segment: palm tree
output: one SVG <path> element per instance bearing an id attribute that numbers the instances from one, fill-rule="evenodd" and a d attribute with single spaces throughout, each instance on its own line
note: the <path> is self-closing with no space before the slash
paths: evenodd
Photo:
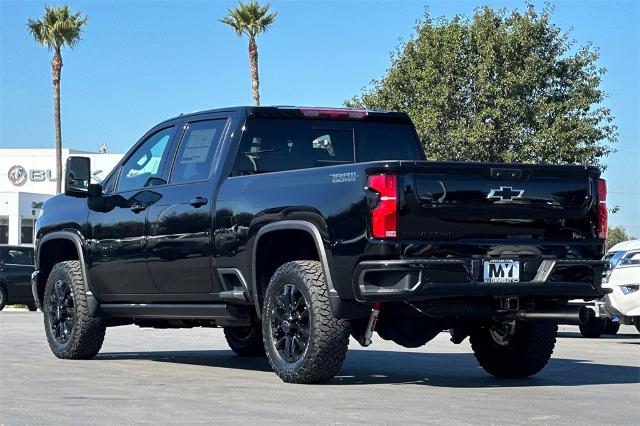
<path id="1" fill-rule="evenodd" d="M 236 8 L 228 9 L 228 16 L 220 21 L 232 27 L 238 36 L 246 35 L 249 39 L 249 54 L 250 68 L 252 83 L 253 98 L 256 106 L 260 105 L 259 83 L 258 62 L 258 51 L 256 41 L 256 36 L 268 30 L 270 25 L 274 22 L 277 15 L 276 11 L 269 13 L 269 9 L 270 5 L 260 6 L 257 1 L 252 1 L 248 3 L 240 3 Z"/>
<path id="2" fill-rule="evenodd" d="M 54 51 L 51 64 L 52 68 L 54 103 L 54 120 L 56 144 L 56 173 L 57 179 L 56 183 L 57 193 L 61 193 L 62 177 L 62 145 L 60 111 L 60 87 L 61 71 L 63 64 L 61 52 L 61 47 L 66 46 L 72 48 L 80 41 L 81 34 L 87 22 L 87 17 L 83 17 L 80 13 L 72 13 L 68 5 L 58 7 L 45 7 L 45 12 L 42 19 L 28 19 L 27 28 L 38 44 L 45 46 Z"/>

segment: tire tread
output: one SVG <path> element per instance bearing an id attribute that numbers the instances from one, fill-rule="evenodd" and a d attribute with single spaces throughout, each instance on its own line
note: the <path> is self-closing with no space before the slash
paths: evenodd
<path id="1" fill-rule="evenodd" d="M 60 351 L 56 344 L 54 337 L 50 334 L 47 319 L 47 312 L 44 316 L 45 326 L 48 341 L 53 353 L 60 359 L 90 359 L 96 356 L 102 345 L 105 337 L 106 327 L 104 319 L 99 316 L 94 316 L 90 314 L 86 294 L 86 290 L 80 262 L 76 260 L 60 262 L 54 265 L 46 284 L 45 295 L 48 294 L 48 290 L 55 282 L 54 278 L 59 273 L 66 275 L 70 281 L 73 293 L 76 316 L 70 344 Z M 43 298 L 43 307 L 46 302 Z"/>
<path id="2" fill-rule="evenodd" d="M 269 350 L 266 351 L 269 362 L 276 373 L 283 381 L 290 383 L 315 383 L 326 382 L 335 376 L 340 370 L 345 359 L 348 348 L 350 332 L 350 325 L 348 320 L 334 318 L 331 311 L 328 290 L 320 262 L 307 260 L 287 262 L 276 270 L 270 282 L 265 300 L 269 299 L 270 294 L 279 278 L 284 275 L 301 277 L 308 290 L 311 299 L 309 304 L 311 309 L 312 327 L 311 336 L 304 361 L 299 369 L 288 371 L 280 368 L 271 355 Z M 268 304 L 266 302 L 263 314 L 263 326 L 269 323 L 265 319 Z M 268 333 L 264 329 L 265 347 L 270 343 L 265 340 Z"/>
<path id="3" fill-rule="evenodd" d="M 475 356 L 478 362 L 485 371 L 497 377 L 516 378 L 522 378 L 534 375 L 542 370 L 550 359 L 555 347 L 558 328 L 556 322 L 546 321 L 536 321 L 526 322 L 522 321 L 517 325 L 516 334 L 509 346 L 500 346 L 494 341 L 487 328 L 479 328 L 471 334 L 470 341 Z"/>

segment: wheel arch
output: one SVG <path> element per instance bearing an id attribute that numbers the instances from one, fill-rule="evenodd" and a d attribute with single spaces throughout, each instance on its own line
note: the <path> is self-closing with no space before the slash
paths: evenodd
<path id="1" fill-rule="evenodd" d="M 270 277 L 281 264 L 294 260 L 316 260 L 320 262 L 325 276 L 325 280 L 330 294 L 335 293 L 329 265 L 328 255 L 321 235 L 316 225 L 310 222 L 301 220 L 284 220 L 265 225 L 257 233 L 254 241 L 251 260 L 251 296 L 253 300 L 258 318 L 261 318 L 264 294 L 269 281 L 264 279 L 265 275 Z M 277 251 L 280 243 L 290 240 L 294 235 L 297 239 L 294 250 L 283 253 Z M 264 253 L 271 253 L 267 258 Z"/>
<path id="2" fill-rule="evenodd" d="M 70 260 L 76 260 L 80 262 L 82 276 L 87 288 L 87 300 L 95 303 L 89 302 L 89 305 L 97 309 L 97 304 L 91 290 L 85 259 L 85 244 L 83 238 L 73 231 L 56 231 L 45 235 L 40 240 L 37 246 L 35 263 L 37 274 L 36 278 L 32 283 L 32 292 L 37 305 L 42 308 L 42 300 L 46 283 L 49 275 L 54 265 L 59 262 Z"/>

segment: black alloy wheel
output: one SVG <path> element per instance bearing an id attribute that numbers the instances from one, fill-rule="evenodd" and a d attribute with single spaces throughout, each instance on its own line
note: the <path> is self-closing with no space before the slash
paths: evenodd
<path id="1" fill-rule="evenodd" d="M 281 292 L 277 295 L 270 319 L 274 346 L 277 353 L 282 360 L 288 363 L 294 363 L 303 355 L 308 345 L 309 336 L 310 330 L 308 304 L 303 293 L 294 284 L 288 283 L 283 286 Z"/>
<path id="2" fill-rule="evenodd" d="M 274 371 L 285 383 L 318 383 L 328 381 L 338 373 L 346 356 L 351 329 L 349 321 L 334 317 L 330 307 L 328 287 L 325 280 L 323 268 L 319 261 L 305 260 L 286 262 L 278 268 L 273 275 L 266 290 L 262 312 L 262 327 L 265 351 L 269 362 Z"/>
<path id="3" fill-rule="evenodd" d="M 73 293 L 69 284 L 63 280 L 57 280 L 54 284 L 53 290 L 50 294 L 47 309 L 47 314 L 49 317 L 49 323 L 51 334 L 59 344 L 66 344 L 72 333 L 75 321 L 75 306 Z"/>

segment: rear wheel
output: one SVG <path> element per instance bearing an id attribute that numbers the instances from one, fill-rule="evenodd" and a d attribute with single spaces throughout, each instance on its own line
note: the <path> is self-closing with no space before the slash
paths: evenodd
<path id="1" fill-rule="evenodd" d="M 224 334 L 228 344 L 232 351 L 241 356 L 264 356 L 265 352 L 262 334 L 261 326 L 251 326 L 247 327 L 224 327 Z"/>
<path id="2" fill-rule="evenodd" d="M 283 381 L 291 383 L 314 383 L 328 381 L 338 373 L 346 356 L 350 333 L 350 325 L 347 320 L 335 319 L 329 305 L 328 291 L 321 265 L 318 261 L 294 261 L 286 263 L 277 269 L 270 282 L 266 292 L 262 318 L 264 342 L 268 359 L 274 371 Z"/>
<path id="3" fill-rule="evenodd" d="M 46 283 L 43 300 L 44 322 L 48 342 L 52 351 L 58 358 L 69 359 L 90 359 L 98 353 L 103 343 L 106 328 L 105 321 L 101 318 L 93 315 L 89 312 L 86 294 L 86 289 L 79 261 L 66 261 L 55 264 Z"/>
<path id="4" fill-rule="evenodd" d="M 605 319 L 598 318 L 593 311 L 589 310 L 589 315 L 588 319 L 586 323 L 579 326 L 580 331 L 583 337 L 590 338 L 597 338 L 601 336 L 605 331 L 605 325 L 606 327 Z"/>
<path id="5" fill-rule="evenodd" d="M 497 377 L 520 378 L 531 376 L 542 370 L 548 362 L 553 352 L 556 340 L 557 323 L 548 321 L 508 321 L 488 327 L 478 328 L 473 331 L 470 336 L 471 345 L 475 356 L 480 365 L 489 373 Z"/>

